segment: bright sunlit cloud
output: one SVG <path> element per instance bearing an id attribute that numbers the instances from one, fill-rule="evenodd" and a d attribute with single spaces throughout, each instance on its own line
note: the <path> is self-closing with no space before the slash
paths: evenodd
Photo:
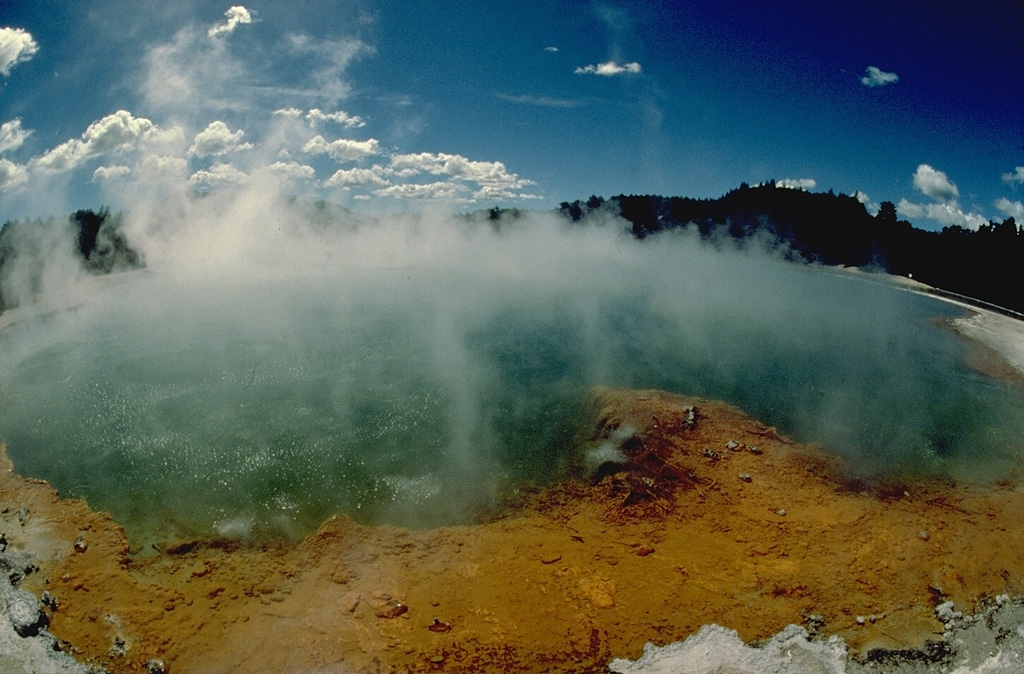
<path id="1" fill-rule="evenodd" d="M 205 130 L 196 135 L 194 142 L 189 150 L 189 154 L 199 157 L 214 156 L 220 156 L 231 152 L 251 149 L 253 144 L 241 141 L 246 132 L 240 129 L 232 133 L 225 123 L 218 120 L 209 124 Z"/>
<path id="2" fill-rule="evenodd" d="M 326 154 L 337 161 L 357 161 L 380 153 L 380 143 L 375 139 L 368 139 L 364 141 L 359 141 L 348 139 L 340 139 L 328 142 L 321 135 L 317 135 L 303 146 L 302 151 L 311 154 Z"/>
<path id="3" fill-rule="evenodd" d="M 326 186 L 343 188 L 360 187 L 381 187 L 389 185 L 389 181 L 382 177 L 380 167 L 375 167 L 372 169 L 360 168 L 342 169 L 335 172 L 325 183 Z"/>
<path id="4" fill-rule="evenodd" d="M 894 72 L 885 72 L 874 66 L 870 66 L 866 68 L 866 73 L 860 80 L 863 85 L 869 87 L 879 87 L 895 83 L 899 81 L 899 76 Z"/>
<path id="5" fill-rule="evenodd" d="M 14 66 L 29 60 L 38 52 L 39 46 L 30 33 L 20 28 L 0 27 L 0 75 L 9 76 Z"/>
<path id="6" fill-rule="evenodd" d="M 945 173 L 937 170 L 927 164 L 920 164 L 917 169 L 913 178 L 913 186 L 926 195 L 941 201 L 950 201 L 959 197 L 959 191 L 955 184 L 951 182 Z"/>
<path id="7" fill-rule="evenodd" d="M 1011 201 L 1003 196 L 995 201 L 995 207 L 1006 216 L 1015 218 L 1017 221 L 1024 220 L 1024 204 L 1019 201 Z"/>
<path id="8" fill-rule="evenodd" d="M 123 165 L 116 165 L 107 167 L 97 167 L 93 173 L 93 182 L 102 182 L 128 178 L 131 173 L 131 168 Z"/>
<path id="9" fill-rule="evenodd" d="M 146 118 L 133 116 L 129 111 L 121 110 L 91 124 L 79 139 L 72 139 L 63 143 L 52 149 L 34 161 L 35 167 L 50 172 L 59 172 L 73 169 L 88 159 L 114 152 L 135 148 L 140 142 L 158 135 L 160 130 L 153 122 Z"/>
<path id="10" fill-rule="evenodd" d="M 960 208 L 956 201 L 941 203 L 920 204 L 911 202 L 904 198 L 900 200 L 897 209 L 901 215 L 912 219 L 919 218 L 925 218 L 939 222 L 944 226 L 961 227 L 966 229 L 977 230 L 980 226 L 988 224 L 988 219 L 977 213 L 966 212 Z"/>
<path id="11" fill-rule="evenodd" d="M 0 158 L 0 190 L 13 190 L 26 184 L 28 180 L 28 173 L 24 166 L 19 165 L 6 159 Z"/>
<path id="12" fill-rule="evenodd" d="M 806 190 L 813 190 L 817 185 L 817 180 L 810 178 L 803 178 L 801 179 L 783 179 L 776 182 L 777 187 Z"/>
<path id="13" fill-rule="evenodd" d="M 209 188 L 232 187 L 244 185 L 249 181 L 249 176 L 230 164 L 214 164 L 210 169 L 197 171 L 189 178 L 188 183 L 194 187 L 203 188 Z"/>
<path id="14" fill-rule="evenodd" d="M 267 167 L 267 171 L 281 178 L 291 180 L 312 180 L 315 176 L 315 170 L 313 167 L 299 163 L 294 161 L 284 162 L 279 161 L 272 164 Z"/>
<path id="15" fill-rule="evenodd" d="M 16 149 L 22 145 L 28 137 L 32 134 L 32 130 L 23 129 L 21 123 L 21 119 L 17 118 L 0 125 L 0 153 Z"/>
<path id="16" fill-rule="evenodd" d="M 590 74 L 608 77 L 620 75 L 634 74 L 638 74 L 642 72 L 641 65 L 637 62 L 631 62 L 622 64 L 612 61 L 596 64 L 594 65 L 588 65 L 576 68 L 574 72 L 577 74 Z"/>
<path id="17" fill-rule="evenodd" d="M 1007 173 L 1002 175 L 1002 181 L 1009 183 L 1017 183 L 1024 184 L 1024 166 L 1017 166 L 1013 172 Z"/>
<path id="18" fill-rule="evenodd" d="M 229 34 L 234 31 L 237 26 L 241 24 L 249 24 L 253 22 L 253 17 L 251 12 L 243 6 L 232 6 L 224 13 L 227 18 L 225 22 L 217 24 L 210 28 L 208 32 L 208 37 L 218 37 Z"/>
<path id="19" fill-rule="evenodd" d="M 344 111 L 338 111 L 331 113 L 325 113 L 318 109 L 314 108 L 307 113 L 306 119 L 314 126 L 320 123 L 328 121 L 338 124 L 346 128 L 357 128 L 364 127 L 366 124 L 362 117 L 350 115 Z"/>
<path id="20" fill-rule="evenodd" d="M 433 183 L 421 184 L 409 183 L 389 186 L 375 191 L 373 194 L 401 199 L 410 199 L 457 201 L 465 199 L 464 193 L 468 191 L 465 186 L 449 181 L 442 181 Z"/>

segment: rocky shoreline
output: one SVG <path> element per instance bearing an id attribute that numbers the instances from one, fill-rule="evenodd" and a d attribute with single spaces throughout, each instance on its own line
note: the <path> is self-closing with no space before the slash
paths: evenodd
<path id="1" fill-rule="evenodd" d="M 49 624 L 37 631 L 86 666 L 121 672 L 147 672 L 161 666 L 172 672 L 447 671 L 593 672 L 644 656 L 644 644 L 682 642 L 711 624 L 726 625 L 743 641 L 767 646 L 791 624 L 811 631 L 814 645 L 839 637 L 849 653 L 838 672 L 881 666 L 890 653 L 901 663 L 955 661 L 953 646 L 936 649 L 929 641 L 953 644 L 956 637 L 935 612 L 950 601 L 963 616 L 1017 604 L 1007 598 L 1024 595 L 1023 533 L 1024 495 L 1014 483 L 985 486 L 926 480 L 868 485 L 848 477 L 841 462 L 813 447 L 798 445 L 726 404 L 657 392 L 598 389 L 591 398 L 592 432 L 580 440 L 580 466 L 588 455 L 619 458 L 591 479 L 523 494 L 498 517 L 477 525 L 420 531 L 360 525 L 345 517 L 333 517 L 298 545 L 257 545 L 225 541 L 182 541 L 165 546 L 162 555 L 132 558 L 121 526 L 77 500 L 62 500 L 46 483 L 20 478 L 5 457 L 0 468 L 0 531 L 5 534 L 6 552 L 35 568 L 16 583 L 17 602 L 27 607 L 29 592 Z"/>

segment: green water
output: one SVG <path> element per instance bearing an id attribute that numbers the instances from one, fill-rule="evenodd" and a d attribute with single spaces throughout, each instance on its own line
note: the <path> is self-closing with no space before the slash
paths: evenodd
<path id="1" fill-rule="evenodd" d="M 688 275 L 659 275 L 659 283 L 614 284 L 604 289 L 524 283 L 485 292 L 474 282 L 452 284 L 451 277 L 403 271 L 336 283 L 293 281 L 220 288 L 152 285 L 154 279 L 129 280 L 96 302 L 55 314 L 14 322 L 0 332 L 0 432 L 20 473 L 49 480 L 61 491 L 112 513 L 137 541 L 198 534 L 303 536 L 334 511 L 365 521 L 424 525 L 463 522 L 515 486 L 562 479 L 587 389 L 596 384 L 655 388 L 730 401 L 766 423 L 845 456 L 864 474 L 922 472 L 985 480 L 1011 475 L 1024 446 L 1024 398 L 1011 387 L 976 374 L 963 364 L 964 344 L 925 322 L 930 317 L 956 315 L 957 309 L 929 298 L 811 270 L 778 268 L 777 292 L 697 299 Z"/>

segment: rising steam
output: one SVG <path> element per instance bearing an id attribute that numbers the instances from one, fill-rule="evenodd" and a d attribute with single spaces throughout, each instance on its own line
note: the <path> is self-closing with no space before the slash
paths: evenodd
<path id="1" fill-rule="evenodd" d="M 924 321 L 952 311 L 937 302 L 887 286 L 794 264 L 763 243 L 703 242 L 683 231 L 634 241 L 616 217 L 573 224 L 552 213 L 508 215 L 496 221 L 437 210 L 397 215 L 362 215 L 259 190 L 145 200 L 125 214 L 124 233 L 146 262 L 145 270 L 100 277 L 84 274 L 60 238 L 40 227 L 15 269 L 43 271 L 34 303 L 0 317 L 0 430 L 20 471 L 52 480 L 58 488 L 111 511 L 138 533 L 303 534 L 329 513 L 342 510 L 365 520 L 423 524 L 465 520 L 520 484 L 564 479 L 568 465 L 588 461 L 571 447 L 587 389 L 597 384 L 658 388 L 730 401 L 780 429 L 844 455 L 863 476 L 921 471 L 990 478 L 1017 461 L 1023 427 L 1019 396 L 970 372 L 962 363 L 962 345 Z M 10 273 L 4 291 L 24 293 L 24 275 Z"/>

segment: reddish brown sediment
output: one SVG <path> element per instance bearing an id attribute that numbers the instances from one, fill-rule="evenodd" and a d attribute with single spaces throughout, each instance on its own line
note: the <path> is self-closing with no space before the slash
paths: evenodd
<path id="1" fill-rule="evenodd" d="M 23 585 L 37 594 L 48 589 L 59 601 L 50 628 L 83 659 L 125 672 L 142 671 L 149 658 L 163 658 L 172 672 L 443 671 L 593 671 L 616 657 L 638 658 L 646 641 L 662 644 L 683 639 L 711 621 L 736 629 L 745 640 L 764 638 L 812 613 L 824 617 L 823 633 L 843 636 L 854 649 L 915 647 L 943 628 L 934 617 L 934 605 L 948 598 L 965 610 L 986 596 L 1024 594 L 1024 495 L 1013 485 L 977 486 L 929 480 L 869 487 L 845 480 L 842 462 L 815 448 L 794 444 L 728 405 L 657 392 L 599 389 L 593 394 L 594 441 L 614 428 L 632 427 L 636 434 L 622 447 L 633 461 L 633 472 L 609 476 L 596 484 L 563 484 L 522 497 L 497 519 L 475 525 L 422 531 L 362 526 L 339 515 L 297 545 L 259 548 L 204 542 L 153 557 L 129 559 L 123 530 L 106 515 L 90 512 L 83 502 L 59 499 L 47 484 L 17 477 L 4 457 L 0 487 L 0 527 L 12 547 L 36 554 L 39 568 Z M 699 409 L 696 426 L 689 429 L 685 417 L 693 404 Z M 111 654 L 118 637 L 127 647 L 124 655 Z M 734 452 L 725 446 L 732 440 L 746 447 Z M 74 542 L 80 535 L 86 549 L 76 553 Z M 29 509 L 23 526 L 16 511 Z"/>

